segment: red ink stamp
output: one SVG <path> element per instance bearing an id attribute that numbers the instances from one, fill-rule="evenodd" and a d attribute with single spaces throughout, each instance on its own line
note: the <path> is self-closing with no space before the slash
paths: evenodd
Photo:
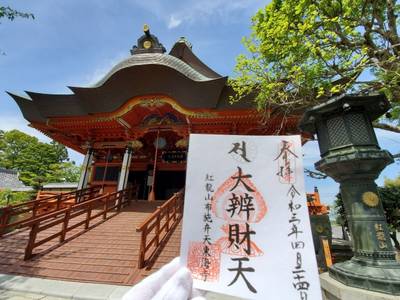
<path id="1" fill-rule="evenodd" d="M 187 267 L 191 272 L 194 279 L 210 282 L 218 281 L 219 277 L 220 270 L 221 256 L 221 251 L 219 245 L 200 242 L 195 242 L 191 241 L 189 247 L 187 262 Z"/>
<path id="2" fill-rule="evenodd" d="M 218 188 L 213 197 L 212 202 L 212 211 L 215 216 L 221 219 L 231 222 L 233 221 L 242 223 L 246 222 L 251 223 L 257 223 L 263 219 L 267 212 L 267 207 L 263 197 L 254 184 L 249 178 L 241 178 L 241 183 L 237 185 L 232 192 L 232 188 L 237 182 L 236 178 L 241 174 L 237 172 L 231 176 Z"/>

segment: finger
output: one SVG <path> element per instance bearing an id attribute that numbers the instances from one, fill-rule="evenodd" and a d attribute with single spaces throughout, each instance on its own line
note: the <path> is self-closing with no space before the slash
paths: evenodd
<path id="1" fill-rule="evenodd" d="M 193 282 L 191 274 L 188 269 L 183 267 L 177 272 L 173 276 L 162 288 L 156 295 L 152 300 L 188 300 L 192 292 L 192 288 Z"/>
<path id="2" fill-rule="evenodd" d="M 179 257 L 172 259 L 172 261 L 164 266 L 159 270 L 151 275 L 147 277 L 140 282 L 134 286 L 123 296 L 122 300 L 135 300 L 133 299 L 149 300 L 153 298 L 154 296 L 161 288 L 178 270 L 180 268 Z"/>
<path id="3" fill-rule="evenodd" d="M 206 292 L 205 291 L 197 290 L 199 289 L 192 288 L 192 293 L 190 299 L 193 300 L 206 300 L 205 296 Z"/>

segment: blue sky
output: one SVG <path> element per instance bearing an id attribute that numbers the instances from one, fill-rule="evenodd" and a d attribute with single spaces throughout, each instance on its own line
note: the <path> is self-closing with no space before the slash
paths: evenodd
<path id="1" fill-rule="evenodd" d="M 30 91 L 53 93 L 69 93 L 67 86 L 87 86 L 97 81 L 114 65 L 129 55 L 129 50 L 142 33 L 143 24 L 149 24 L 152 33 L 156 34 L 168 51 L 181 36 L 185 36 L 193 45 L 193 51 L 207 64 L 222 75 L 232 75 L 236 55 L 245 52 L 240 40 L 250 32 L 250 18 L 258 10 L 269 1 L 250 0 L 188 0 L 184 1 L 140 0 L 41 0 L 31 1 L 15 0 L 13 1 L 1 1 L 0 5 L 9 5 L 17 9 L 33 13 L 36 20 L 17 19 L 11 22 L 4 19 L 0 25 L 0 50 L 6 54 L 0 56 L 0 129 L 7 130 L 16 128 L 36 136 L 45 142 L 49 139 L 28 126 L 14 101 L 5 94 L 6 90 L 15 92 Z M 314 180 L 306 178 L 307 191 L 312 191 L 314 186 L 318 186 L 323 200 L 330 204 L 338 190 L 337 184 L 331 180 Z M 381 147 L 395 153 L 400 152 L 400 135 L 378 130 L 377 134 Z M 316 142 L 309 142 L 304 148 L 305 165 L 309 168 L 320 158 Z M 381 185 L 385 176 L 392 178 L 399 174 L 399 164 L 393 164 L 386 168 L 377 182 Z M 80 164 L 82 156 L 71 150 L 70 157 Z"/>

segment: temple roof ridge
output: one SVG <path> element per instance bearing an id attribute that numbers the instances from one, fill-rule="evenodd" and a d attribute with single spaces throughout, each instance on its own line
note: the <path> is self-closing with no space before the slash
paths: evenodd
<path id="1" fill-rule="evenodd" d="M 159 42 L 158 38 L 154 35 L 150 33 L 150 29 L 148 25 L 146 23 L 143 27 L 143 31 L 144 33 L 137 41 L 137 45 L 134 45 L 130 51 L 132 55 L 134 55 L 146 53 L 165 53 L 166 51 L 165 47 Z"/>
<path id="2" fill-rule="evenodd" d="M 72 94 L 52 94 L 32 92 L 28 91 L 24 94 L 18 93 L 9 93 L 19 106 L 25 118 L 31 122 L 47 123 L 49 118 L 83 116 L 99 113 L 106 113 L 114 111 L 119 108 L 132 98 L 145 95 L 164 95 L 173 99 L 182 106 L 192 109 L 206 108 L 211 109 L 232 109 L 250 106 L 246 103 L 242 103 L 232 106 L 228 105 L 229 95 L 233 93 L 226 83 L 228 77 L 218 74 L 199 59 L 192 51 L 192 45 L 186 38 L 180 37 L 167 54 L 165 49 L 155 36 L 145 27 L 145 34 L 138 39 L 138 46 L 132 49 L 132 54 L 117 64 L 96 83 L 84 86 L 68 86 Z"/>
<path id="3" fill-rule="evenodd" d="M 197 81 L 206 81 L 211 80 L 216 78 L 211 78 L 204 75 L 182 60 L 174 56 L 168 54 L 156 53 L 142 53 L 133 55 L 122 61 L 112 68 L 101 80 L 94 84 L 88 87 L 95 88 L 101 86 L 106 82 L 116 73 L 123 69 L 143 65 L 158 65 L 168 67 L 176 70 L 192 80 Z"/>

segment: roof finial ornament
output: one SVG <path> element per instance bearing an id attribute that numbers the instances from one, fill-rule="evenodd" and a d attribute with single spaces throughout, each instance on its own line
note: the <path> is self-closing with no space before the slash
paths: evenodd
<path id="1" fill-rule="evenodd" d="M 147 37 L 150 37 L 150 29 L 148 24 L 144 24 L 143 29 L 144 32 Z"/>
<path id="2" fill-rule="evenodd" d="M 186 37 L 182 36 L 181 36 L 177 42 L 178 43 L 183 43 L 187 45 L 191 50 L 192 48 L 192 44 L 188 41 Z"/>
<path id="3" fill-rule="evenodd" d="M 133 55 L 137 54 L 152 53 L 162 53 L 166 52 L 165 48 L 164 47 L 160 42 L 159 44 L 158 38 L 154 35 L 150 33 L 150 29 L 148 24 L 144 24 L 143 28 L 144 34 L 139 38 L 137 42 L 137 46 L 133 46 L 131 50 L 131 54 Z"/>

